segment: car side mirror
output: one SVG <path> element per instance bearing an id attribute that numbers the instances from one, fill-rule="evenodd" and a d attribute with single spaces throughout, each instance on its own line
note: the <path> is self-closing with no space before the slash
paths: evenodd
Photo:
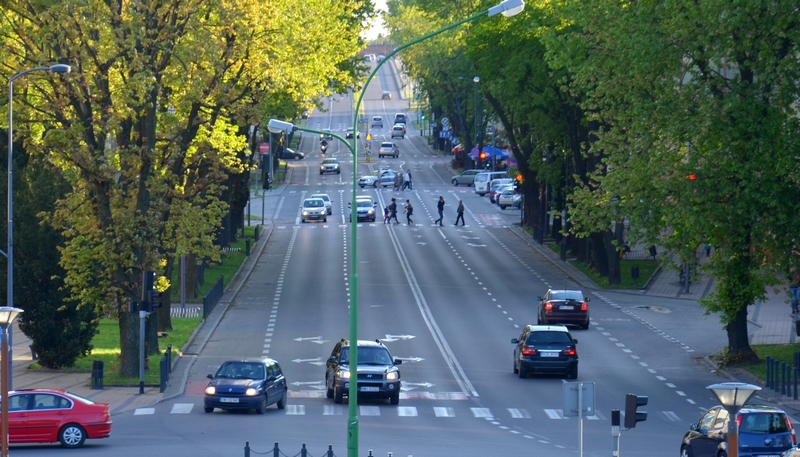
<path id="1" fill-rule="evenodd" d="M 577 339 L 573 339 L 573 344 L 577 344 L 576 345 L 578 344 L 578 340 Z"/>
<path id="2" fill-rule="evenodd" d="M 536 299 L 537 301 L 541 301 L 542 299 L 542 297 L 541 296 L 537 296 Z"/>
<path id="3" fill-rule="evenodd" d="M 588 297 L 585 297 L 585 302 L 587 302 L 587 303 L 591 301 L 592 300 Z"/>
<path id="4" fill-rule="evenodd" d="M 397 365 L 402 364 L 402 360 L 400 359 L 394 359 L 393 363 L 395 364 L 393 365 Z"/>
<path id="5" fill-rule="evenodd" d="M 208 374 L 207 377 L 209 379 L 213 379 L 213 375 L 212 374 Z"/>
<path id="6" fill-rule="evenodd" d="M 336 361 L 336 357 L 337 356 L 333 355 L 329 358 L 329 362 L 335 363 Z"/>
<path id="7" fill-rule="evenodd" d="M 512 338 L 511 341 L 512 344 L 518 344 L 519 342 L 520 341 L 516 338 Z"/>
<path id="8" fill-rule="evenodd" d="M 693 423 L 691 425 L 690 423 L 689 429 L 692 431 L 698 431 L 697 424 Z"/>

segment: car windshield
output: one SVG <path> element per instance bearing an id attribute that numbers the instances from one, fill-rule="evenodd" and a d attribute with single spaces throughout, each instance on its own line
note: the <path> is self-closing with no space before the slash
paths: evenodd
<path id="1" fill-rule="evenodd" d="M 383 148 L 392 148 L 393 146 L 393 144 L 391 143 L 385 142 L 387 143 L 382 143 L 381 146 Z"/>
<path id="2" fill-rule="evenodd" d="M 316 198 L 321 199 L 324 201 L 328 201 L 330 200 L 328 195 L 312 195 L 312 198 Z"/>
<path id="3" fill-rule="evenodd" d="M 259 363 L 235 362 L 230 362 L 222 365 L 216 374 L 214 378 L 239 379 L 263 379 L 265 376 L 264 366 Z"/>
<path id="4" fill-rule="evenodd" d="M 314 199 L 312 200 L 305 200 L 304 203 L 304 207 L 322 207 L 325 205 L 324 204 L 323 200 L 319 199 Z"/>
<path id="5" fill-rule="evenodd" d="M 389 353 L 385 348 L 379 347 L 358 347 L 358 363 L 361 365 L 388 365 L 393 363 Z M 340 359 L 340 363 L 347 364 L 349 357 L 349 347 L 347 348 L 343 348 Z"/>
<path id="6" fill-rule="evenodd" d="M 747 413 L 742 415 L 739 430 L 740 433 L 755 433 L 764 434 L 789 432 L 789 427 L 786 420 L 786 416 L 780 413 L 766 412 L 759 412 L 757 413 Z"/>
<path id="7" fill-rule="evenodd" d="M 337 162 L 337 160 L 335 159 L 325 159 L 324 161 L 323 159 L 323 164 L 336 164 Z"/>
<path id="8" fill-rule="evenodd" d="M 525 343 L 527 345 L 531 346 L 553 344 L 558 343 L 570 345 L 572 342 L 569 336 L 566 332 L 556 331 L 535 331 L 530 333 Z"/>
<path id="9" fill-rule="evenodd" d="M 356 203 L 357 207 L 372 207 L 373 205 L 371 201 L 367 200 L 357 200 Z"/>
<path id="10" fill-rule="evenodd" d="M 583 301 L 583 295 L 578 291 L 560 291 L 551 293 L 550 298 L 552 300 L 568 300 Z"/>

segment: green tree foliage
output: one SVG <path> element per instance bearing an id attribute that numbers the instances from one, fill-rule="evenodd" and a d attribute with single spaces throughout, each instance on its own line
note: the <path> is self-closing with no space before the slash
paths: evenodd
<path id="1" fill-rule="evenodd" d="M 707 243 L 718 247 L 705 273 L 717 279 L 715 292 L 702 302 L 709 312 L 719 312 L 728 335 L 728 354 L 735 359 L 754 357 L 747 338 L 747 307 L 765 296 L 766 287 L 783 279 L 779 271 L 797 258 L 790 253 L 798 246 L 797 216 L 800 212 L 798 175 L 800 152 L 797 104 L 800 69 L 797 58 L 800 23 L 794 2 L 662 2 L 610 3 L 602 0 L 560 3 L 557 12 L 572 29 L 566 34 L 551 28 L 547 41 L 554 65 L 568 69 L 572 77 L 570 89 L 586 95 L 584 106 L 604 128 L 591 148 L 604 157 L 588 184 L 577 189 L 573 196 L 572 214 L 577 230 L 595 230 L 627 217 L 634 240 L 656 243 L 678 253 L 683 261 L 691 260 L 698 246 Z"/>
<path id="2" fill-rule="evenodd" d="M 138 365 L 138 321 L 125 311 L 130 300 L 139 300 L 141 270 L 164 271 L 165 260 L 184 254 L 215 260 L 221 255 L 213 239 L 230 207 L 225 199 L 231 177 L 252 167 L 244 153 L 248 140 L 240 133 L 267 116 L 291 117 L 297 107 L 327 95 L 337 87 L 352 85 L 359 71 L 355 57 L 362 43 L 359 32 L 372 7 L 370 2 L 322 0 L 306 0 L 300 9 L 295 1 L 259 2 L 253 0 L 105 2 L 97 0 L 68 0 L 56 2 L 10 1 L 2 30 L 8 31 L 3 40 L 10 61 L 23 68 L 57 61 L 73 64 L 73 73 L 55 83 L 37 87 L 37 98 L 27 98 L 28 106 L 45 114 L 42 121 L 60 127 L 29 143 L 31 153 L 58 166 L 72 187 L 55 209 L 51 222 L 67 236 L 60 261 L 66 272 L 64 282 L 77 302 L 120 316 L 122 354 L 120 367 L 122 376 L 134 376 Z M 148 333 L 153 336 L 157 322 L 151 316 Z"/>

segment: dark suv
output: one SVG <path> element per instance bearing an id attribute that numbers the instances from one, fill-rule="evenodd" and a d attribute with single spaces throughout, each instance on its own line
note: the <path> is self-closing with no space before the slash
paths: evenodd
<path id="1" fill-rule="evenodd" d="M 784 411 L 773 406 L 745 404 L 737 415 L 739 434 L 739 448 L 738 453 L 739 457 L 778 456 L 784 452 L 795 447 L 796 441 L 795 433 L 790 419 Z M 680 453 L 681 457 L 716 457 L 727 454 L 727 436 L 729 413 L 721 406 L 715 406 L 707 411 L 696 423 L 691 424 L 682 441 Z"/>
<path id="2" fill-rule="evenodd" d="M 564 374 L 571 379 L 576 379 L 578 375 L 578 366 L 579 358 L 576 349 L 577 339 L 573 339 L 566 327 L 560 326 L 528 325 L 523 330 L 519 338 L 512 339 L 510 343 L 515 344 L 513 359 L 513 372 L 521 378 L 526 378 L 528 373 L 551 373 Z"/>
<path id="3" fill-rule="evenodd" d="M 398 359 L 393 359 L 385 345 L 376 339 L 375 341 L 359 340 L 357 346 L 358 365 L 357 370 L 357 385 L 359 397 L 378 399 L 389 399 L 392 405 L 399 405 L 400 387 L 400 372 L 396 366 L 403 362 Z M 343 397 L 349 395 L 350 380 L 351 376 L 349 360 L 350 350 L 349 340 L 343 338 L 335 346 L 326 364 L 326 370 L 325 381 L 327 398 L 333 398 L 335 403 L 342 403 Z"/>

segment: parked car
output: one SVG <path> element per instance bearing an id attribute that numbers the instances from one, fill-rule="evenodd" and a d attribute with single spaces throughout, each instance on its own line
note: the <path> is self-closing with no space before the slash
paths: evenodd
<path id="1" fill-rule="evenodd" d="M 495 197 L 500 189 L 505 185 L 513 184 L 514 180 L 510 178 L 498 178 L 492 180 L 490 185 L 488 194 L 490 198 L 491 203 L 495 203 Z"/>
<path id="2" fill-rule="evenodd" d="M 284 148 L 280 156 L 281 159 L 290 160 L 302 160 L 305 156 L 305 154 L 299 151 L 294 150 L 289 148 Z"/>
<path id="3" fill-rule="evenodd" d="M 783 410 L 772 406 L 745 404 L 736 417 L 739 430 L 739 443 L 738 456 L 743 457 L 760 457 L 779 456 L 796 446 L 796 436 L 791 421 Z M 680 453 L 681 457 L 716 457 L 728 455 L 727 436 L 729 414 L 723 406 L 717 405 L 706 411 L 696 423 L 691 424 L 682 440 Z M 794 451 L 787 456 L 800 455 Z"/>
<path id="4" fill-rule="evenodd" d="M 498 204 L 500 208 L 504 210 L 508 207 L 512 207 L 514 204 L 514 200 L 517 195 L 512 187 L 506 187 L 497 197 Z"/>
<path id="5" fill-rule="evenodd" d="M 404 138 L 405 134 L 405 129 L 403 126 L 399 125 L 395 125 L 392 127 L 391 136 L 393 138 L 398 137 L 402 139 Z"/>
<path id="6" fill-rule="evenodd" d="M 327 210 L 324 201 L 319 198 L 305 198 L 301 207 L 301 222 L 304 223 L 308 220 L 322 220 L 323 222 L 327 222 Z"/>
<path id="7" fill-rule="evenodd" d="M 214 409 L 231 410 L 245 410 L 254 409 L 259 414 L 265 413 L 269 405 L 276 404 L 278 409 L 284 409 L 287 403 L 288 391 L 286 380 L 279 365 L 275 360 L 268 358 L 262 359 L 244 359 L 227 361 L 222 364 L 215 374 L 207 376 L 210 380 L 204 392 L 204 412 L 211 413 Z"/>
<path id="8" fill-rule="evenodd" d="M 331 173 L 340 174 L 341 172 L 340 163 L 339 165 L 338 159 L 334 158 L 327 158 L 322 161 L 320 168 L 320 175 L 327 173 Z"/>
<path id="9" fill-rule="evenodd" d="M 554 326 L 528 325 L 523 329 L 519 338 L 512 339 L 511 343 L 515 345 L 513 356 L 513 372 L 521 378 L 526 378 L 529 373 L 564 374 L 570 379 L 576 379 L 578 375 L 578 367 L 579 359 L 576 347 L 578 340 L 573 338 L 565 326 Z"/>
<path id="10" fill-rule="evenodd" d="M 379 149 L 379 158 L 386 156 L 390 156 L 395 158 L 399 158 L 399 149 L 394 142 L 382 142 Z"/>
<path id="11" fill-rule="evenodd" d="M 328 194 L 322 193 L 320 194 L 314 194 L 309 197 L 310 198 L 319 198 L 323 200 L 324 201 L 326 210 L 328 215 L 332 215 L 332 201 L 329 196 Z"/>
<path id="12" fill-rule="evenodd" d="M 377 217 L 376 206 L 377 205 L 371 197 L 367 196 L 356 196 L 356 211 L 357 221 L 362 221 L 375 222 Z M 352 223 L 352 203 L 349 203 L 350 212 L 348 220 Z"/>
<path id="13" fill-rule="evenodd" d="M 391 100 L 392 98 L 391 92 L 389 91 L 383 91 L 382 94 L 382 100 Z"/>
<path id="14" fill-rule="evenodd" d="M 35 443 L 51 443 L 60 442 L 64 448 L 77 448 L 83 445 L 86 439 L 95 439 L 108 438 L 111 432 L 112 424 L 109 411 L 109 404 L 99 403 L 63 390 L 51 389 L 26 389 L 8 392 L 8 438 L 10 444 Z"/>
<path id="15" fill-rule="evenodd" d="M 400 372 L 396 366 L 401 364 L 403 360 L 393 359 L 388 349 L 383 343 L 377 340 L 371 341 L 361 340 L 357 341 L 357 351 L 358 365 L 356 369 L 357 390 L 360 397 L 383 399 L 389 399 L 392 405 L 398 405 L 401 385 Z M 349 395 L 349 384 L 352 378 L 349 358 L 351 349 L 349 340 L 343 338 L 335 346 L 326 364 L 325 384 L 327 398 L 333 398 L 335 403 L 343 403 L 343 397 Z"/>
<path id="16" fill-rule="evenodd" d="M 380 116 L 373 116 L 371 120 L 371 127 L 378 127 L 383 128 L 383 118 Z"/>
<path id="17" fill-rule="evenodd" d="M 466 170 L 459 175 L 453 177 L 451 181 L 454 186 L 458 186 L 463 185 L 469 186 L 473 185 L 474 179 L 477 174 L 483 172 L 483 170 L 474 169 L 476 170 Z"/>
<path id="18" fill-rule="evenodd" d="M 484 172 L 477 173 L 473 182 L 475 189 L 475 193 L 481 196 L 486 195 L 489 191 L 490 184 L 492 180 L 500 178 L 508 178 L 507 171 Z"/>
<path id="19" fill-rule="evenodd" d="M 590 322 L 588 303 L 591 300 L 583 294 L 580 290 L 555 290 L 549 289 L 543 297 L 535 298 L 539 301 L 538 312 L 538 323 L 541 325 L 561 324 L 566 325 L 576 325 L 583 329 L 588 329 Z"/>

